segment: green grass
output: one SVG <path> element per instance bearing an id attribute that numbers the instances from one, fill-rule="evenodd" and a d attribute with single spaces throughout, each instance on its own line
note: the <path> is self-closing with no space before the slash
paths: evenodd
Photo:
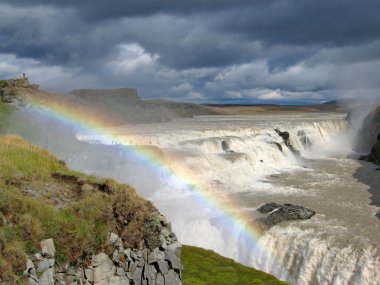
<path id="1" fill-rule="evenodd" d="M 284 285 L 289 283 L 281 281 L 270 275 L 252 268 L 247 267 L 235 262 L 232 260 L 221 256 L 212 251 L 190 246 L 183 246 L 182 251 L 181 260 L 185 269 L 183 273 L 183 284 L 186 285 L 262 285 L 266 284 L 271 285 Z"/>
<path id="2" fill-rule="evenodd" d="M 71 171 L 65 167 L 63 163 L 46 151 L 30 144 L 16 136 L 0 136 L 0 282 L 17 283 L 23 283 L 22 273 L 25 268 L 26 256 L 39 251 L 39 243 L 42 239 L 53 238 L 57 250 L 56 259 L 58 263 L 85 263 L 88 256 L 102 250 L 107 250 L 107 240 L 109 232 L 115 232 L 125 239 L 126 244 L 131 247 L 137 247 L 142 241 L 148 245 L 156 239 L 157 232 L 152 231 L 149 227 L 155 220 L 156 212 L 152 204 L 138 196 L 132 188 L 124 184 L 119 184 L 109 179 L 100 179 Z M 60 191 L 74 193 L 70 204 L 60 210 L 48 204 L 51 195 L 60 195 Z M 25 194 L 24 189 L 33 189 L 36 196 L 47 191 L 49 195 L 35 197 Z"/>
<path id="3" fill-rule="evenodd" d="M 7 120 L 7 119 L 14 108 L 13 106 L 6 104 L 2 103 L 0 99 L 0 132 L 1 134 L 1 130 L 5 127 Z"/>

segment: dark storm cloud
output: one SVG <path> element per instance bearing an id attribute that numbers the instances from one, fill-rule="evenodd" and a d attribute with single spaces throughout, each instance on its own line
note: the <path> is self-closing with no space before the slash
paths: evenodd
<path id="1" fill-rule="evenodd" d="M 352 44 L 364 41 L 372 41 L 374 37 L 379 37 L 380 33 L 380 1 L 376 0 L 361 1 L 351 0 L 318 1 L 312 0 L 297 1 L 295 0 L 288 0 L 286 1 L 276 1 L 269 5 L 258 9 L 253 6 L 248 8 L 236 10 L 225 18 L 220 20 L 220 27 L 224 30 L 233 33 L 240 33 L 251 39 L 259 39 L 269 44 L 294 44 L 298 45 L 313 44 L 335 44 L 339 45 Z"/>
<path id="2" fill-rule="evenodd" d="M 227 0 L 189 0 L 185 1 L 173 0 L 114 0 L 110 1 L 98 0 L 84 0 L 80 1 L 74 0 L 18 0 L 16 4 L 14 0 L 3 0 L 3 2 L 20 7 L 42 5 L 66 8 L 75 8 L 89 20 L 94 21 L 102 20 L 112 18 L 146 16 L 160 13 L 169 14 L 189 14 L 203 12 L 214 12 L 220 10 L 225 10 L 237 7 L 243 7 L 253 5 L 260 7 L 270 4 L 274 0 L 237 0 L 233 1 Z"/>
<path id="3" fill-rule="evenodd" d="M 323 100 L 342 92 L 365 88 L 380 89 L 379 76 L 373 73 L 380 66 L 380 0 L 358 1 L 346 0 L 324 1 L 266 0 L 258 1 L 240 0 L 236 1 L 196 0 L 183 1 L 173 0 L 150 1 L 146 0 L 120 1 L 89 0 L 85 1 L 31 0 L 0 0 L 0 54 L 4 64 L 0 63 L 0 76 L 10 76 L 28 68 L 38 81 L 47 82 L 46 87 L 54 89 L 68 89 L 80 86 L 81 82 L 90 86 L 115 87 L 126 85 L 137 87 L 145 97 L 168 97 L 211 100 L 222 97 L 271 98 L 309 96 Z M 46 70 L 64 79 L 64 83 L 54 84 L 45 80 Z M 284 90 L 274 92 L 269 90 Z"/>

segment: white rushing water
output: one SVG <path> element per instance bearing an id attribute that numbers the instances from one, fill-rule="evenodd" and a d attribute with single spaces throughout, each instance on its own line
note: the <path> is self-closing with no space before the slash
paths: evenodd
<path id="1" fill-rule="evenodd" d="M 187 181 L 172 174 L 165 169 L 151 169 L 144 163 L 128 158 L 114 166 L 111 159 L 106 168 L 72 162 L 72 166 L 98 174 L 110 175 L 135 187 L 137 191 L 150 200 L 171 220 L 173 228 L 182 243 L 211 249 L 235 260 L 262 270 L 295 284 L 380 284 L 380 220 L 375 216 L 379 208 L 371 204 L 368 181 L 375 185 L 380 182 L 379 175 L 374 166 L 367 164 L 362 165 L 349 157 L 352 139 L 347 136 L 345 114 L 288 113 L 279 115 L 271 114 L 252 116 L 202 116 L 191 119 L 179 119 L 172 122 L 117 128 L 120 138 L 132 145 L 152 145 L 162 150 L 172 168 L 181 167 L 196 177 L 197 181 Z M 222 200 L 235 202 L 236 210 L 247 216 L 255 216 L 257 207 L 270 202 L 298 204 L 315 210 L 317 214 L 311 220 L 288 222 L 274 226 L 261 237 L 260 246 L 246 235 L 243 230 L 232 223 L 208 203 L 199 198 L 197 194 L 198 181 L 202 181 L 202 185 L 209 185 Z M 286 146 L 274 128 L 289 132 L 292 146 L 301 152 L 302 158 L 297 158 Z M 81 133 L 76 136 L 81 140 L 111 144 L 106 137 Z"/>

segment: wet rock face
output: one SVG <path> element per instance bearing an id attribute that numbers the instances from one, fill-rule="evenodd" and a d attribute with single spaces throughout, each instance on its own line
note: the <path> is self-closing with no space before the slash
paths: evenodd
<path id="1" fill-rule="evenodd" d="M 291 143 L 290 140 L 290 134 L 286 131 L 283 132 L 277 129 L 274 129 L 274 130 L 283 140 L 285 144 L 292 152 L 296 157 L 300 157 L 301 156 L 300 151 L 295 149 Z"/>
<path id="2" fill-rule="evenodd" d="M 258 208 L 258 211 L 263 214 L 269 214 L 265 217 L 256 219 L 255 222 L 264 229 L 267 229 L 275 225 L 284 221 L 297 220 L 304 220 L 309 219 L 317 213 L 312 210 L 302 206 L 290 204 L 282 204 L 284 205 L 273 203 L 268 203 Z"/>
<path id="3" fill-rule="evenodd" d="M 373 146 L 370 153 L 368 155 L 362 156 L 358 159 L 374 163 L 380 165 L 380 134 L 377 135 L 377 140 Z"/>
<path id="4" fill-rule="evenodd" d="M 30 257 L 27 261 L 27 267 L 24 273 L 29 279 L 28 284 L 51 285 L 57 284 L 62 285 L 82 284 L 103 285 L 160 285 L 182 285 L 181 274 L 183 267 L 180 260 L 181 250 L 181 245 L 177 240 L 174 234 L 169 230 L 170 226 L 162 228 L 160 236 L 161 245 L 152 250 L 143 246 L 138 249 L 124 248 L 122 239 L 116 233 L 111 233 L 109 239 L 109 244 L 114 250 L 112 257 L 103 252 L 93 255 L 90 262 L 85 265 L 71 266 L 68 264 L 61 266 L 55 266 L 55 247 L 52 239 L 44 240 L 41 243 L 41 252 Z"/>

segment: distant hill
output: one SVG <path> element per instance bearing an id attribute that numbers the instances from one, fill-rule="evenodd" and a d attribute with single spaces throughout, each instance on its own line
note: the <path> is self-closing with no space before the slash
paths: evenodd
<path id="1" fill-rule="evenodd" d="M 38 100 L 42 103 L 52 101 L 70 106 L 70 107 L 84 110 L 97 116 L 110 119 L 105 121 L 112 122 L 116 125 L 129 123 L 131 124 L 169 121 L 174 118 L 178 118 L 191 117 L 195 115 L 209 115 L 218 114 L 213 110 L 204 106 L 190 103 L 174 102 L 166 100 L 142 100 L 138 95 L 136 89 L 130 88 L 123 88 L 119 89 L 85 89 L 75 90 L 66 94 L 57 94 L 38 91 L 31 91 L 29 95 Z"/>

